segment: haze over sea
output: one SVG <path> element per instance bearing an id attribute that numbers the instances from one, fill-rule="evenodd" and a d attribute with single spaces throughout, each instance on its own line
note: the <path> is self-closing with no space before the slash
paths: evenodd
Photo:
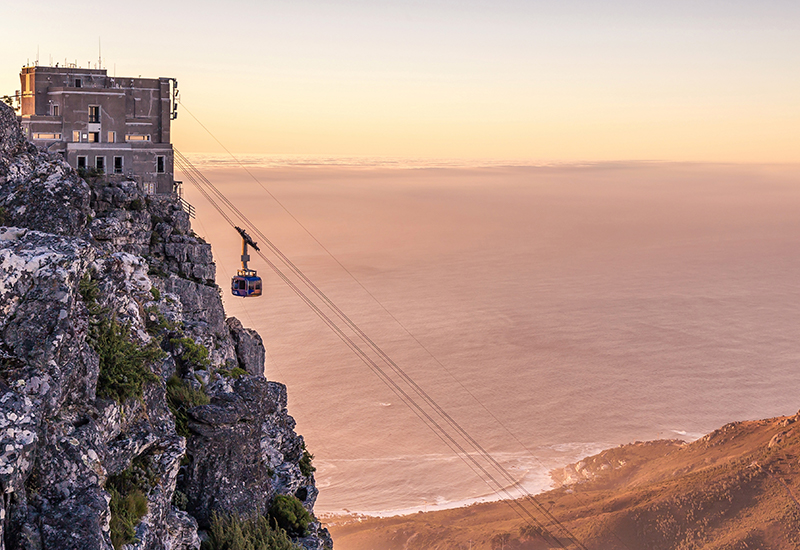
<path id="1" fill-rule="evenodd" d="M 663 438 L 693 439 L 728 422 L 793 413 L 800 407 L 800 377 L 796 376 L 800 352 L 800 166 L 616 163 L 533 166 L 469 166 L 450 161 L 277 157 L 245 157 L 247 167 L 326 248 L 445 366 L 438 365 L 249 175 L 229 159 L 196 155 L 190 158 L 288 256 L 532 492 L 549 487 L 548 470 L 604 448 L 633 441 Z M 187 181 L 184 196 L 199 209 L 193 229 L 212 243 L 227 311 L 260 332 L 268 349 L 266 375 L 289 387 L 289 408 L 316 459 L 320 513 L 343 512 L 388 513 L 429 509 L 493 497 L 488 489 L 254 254 L 251 264 L 264 279 L 264 297 L 246 301 L 229 296 L 227 282 L 239 264 L 240 239 Z"/>

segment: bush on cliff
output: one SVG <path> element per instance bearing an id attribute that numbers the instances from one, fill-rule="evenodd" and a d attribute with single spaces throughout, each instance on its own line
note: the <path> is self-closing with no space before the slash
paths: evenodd
<path id="1" fill-rule="evenodd" d="M 155 345 L 141 346 L 130 340 L 130 325 L 121 325 L 114 318 L 100 320 L 92 332 L 92 346 L 100 357 L 100 373 L 98 378 L 97 395 L 101 397 L 112 398 L 121 403 L 130 398 L 141 398 L 143 394 L 143 387 L 146 382 L 154 382 L 159 379 L 150 370 L 149 364 L 163 356 L 162 350 Z"/>
<path id="2" fill-rule="evenodd" d="M 112 544 L 115 550 L 119 550 L 125 545 L 136 541 L 135 528 L 140 522 L 142 517 L 147 513 L 147 500 L 145 495 L 138 489 L 124 495 L 119 492 L 115 487 L 111 486 L 107 488 L 111 497 L 110 508 L 111 512 L 110 527 Z"/>
<path id="3" fill-rule="evenodd" d="M 269 511 L 269 515 L 276 523 L 281 528 L 292 534 L 303 536 L 307 534 L 308 525 L 312 521 L 312 517 L 297 498 L 291 495 L 279 495 L 275 497 Z"/>
<path id="4" fill-rule="evenodd" d="M 130 339 L 130 325 L 126 324 L 122 325 L 96 302 L 100 292 L 97 283 L 88 274 L 80 281 L 79 290 L 90 314 L 89 343 L 99 356 L 100 370 L 97 386 L 97 396 L 113 399 L 120 403 L 132 398 L 142 398 L 144 383 L 157 381 L 157 377 L 150 371 L 149 364 L 165 355 L 154 341 L 143 347 Z"/>
<path id="5" fill-rule="evenodd" d="M 176 428 L 176 432 L 183 437 L 189 437 L 188 424 L 188 410 L 196 406 L 210 404 L 210 397 L 202 390 L 196 390 L 176 375 L 172 375 L 167 382 L 167 399 L 169 407 L 175 419 Z"/>
<path id="6" fill-rule="evenodd" d="M 298 463 L 300 469 L 302 474 L 306 477 L 311 476 L 316 470 L 312 463 L 314 455 L 309 452 L 306 448 L 303 442 L 303 454 Z"/>
<path id="7" fill-rule="evenodd" d="M 267 518 L 260 516 L 248 519 L 243 519 L 237 515 L 225 516 L 219 515 L 215 512 L 212 516 L 212 521 L 208 536 L 201 546 L 201 550 L 299 550 L 299 547 L 292 543 L 285 531 L 271 527 Z"/>
<path id="8" fill-rule="evenodd" d="M 135 528 L 148 511 L 147 500 L 147 493 L 159 482 L 152 471 L 148 466 L 145 459 L 138 456 L 132 463 L 129 468 L 118 474 L 108 477 L 106 488 L 111 497 L 110 508 L 111 513 L 110 526 L 112 544 L 115 550 L 119 550 L 125 545 L 136 541 Z"/>
<path id="9" fill-rule="evenodd" d="M 194 368 L 206 369 L 210 367 L 211 363 L 208 350 L 205 346 L 196 343 L 191 338 L 185 337 L 180 338 L 171 338 L 170 343 L 177 352 L 182 364 L 191 366 Z"/>

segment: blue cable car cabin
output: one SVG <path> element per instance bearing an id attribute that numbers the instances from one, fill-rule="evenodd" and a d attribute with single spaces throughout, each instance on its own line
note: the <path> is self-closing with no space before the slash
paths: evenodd
<path id="1" fill-rule="evenodd" d="M 250 270 L 238 270 L 237 275 L 232 278 L 231 288 L 233 296 L 244 297 L 256 297 L 262 295 L 262 282 L 261 278 L 257 276 L 256 271 Z"/>
<path id="2" fill-rule="evenodd" d="M 242 254 L 241 258 L 242 264 L 242 268 L 237 271 L 237 275 L 232 278 L 231 285 L 231 290 L 233 295 L 239 297 L 258 297 L 262 295 L 262 281 L 255 270 L 249 269 L 247 263 L 250 258 L 247 252 L 248 245 L 252 246 L 255 250 L 259 250 L 257 245 L 242 228 L 235 227 L 242 237 Z"/>

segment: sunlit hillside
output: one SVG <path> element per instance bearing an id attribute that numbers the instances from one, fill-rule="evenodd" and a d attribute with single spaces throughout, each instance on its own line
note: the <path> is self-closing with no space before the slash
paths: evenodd
<path id="1" fill-rule="evenodd" d="M 554 473 L 554 478 L 564 480 L 567 484 L 536 497 L 588 550 L 669 550 L 702 548 L 706 550 L 793 549 L 800 547 L 800 469 L 800 414 L 790 417 L 732 423 L 690 444 L 674 441 L 639 442 L 611 449 Z M 407 550 L 466 549 L 543 550 L 563 547 L 525 522 L 505 503 L 497 502 L 450 510 L 381 519 L 339 518 L 328 523 L 338 550 Z M 567 548 L 575 548 L 562 538 L 560 542 Z M 542 519 L 554 533 L 558 530 Z"/>

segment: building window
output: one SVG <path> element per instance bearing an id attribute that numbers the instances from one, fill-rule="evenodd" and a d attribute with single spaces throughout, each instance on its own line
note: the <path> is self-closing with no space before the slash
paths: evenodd
<path id="1" fill-rule="evenodd" d="M 159 173 L 165 173 L 165 157 L 163 156 L 157 156 L 156 159 L 156 172 Z"/>
<path id="2" fill-rule="evenodd" d="M 110 143 L 115 143 L 116 141 L 116 132 L 114 131 L 109 131 L 107 135 L 107 141 Z"/>
<path id="3" fill-rule="evenodd" d="M 101 156 L 97 156 L 96 158 L 95 156 L 95 169 L 100 173 L 105 173 L 105 157 Z"/>
<path id="4" fill-rule="evenodd" d="M 55 104 L 51 106 L 52 116 L 56 116 L 55 117 L 59 116 L 59 105 Z"/>
<path id="5" fill-rule="evenodd" d="M 59 133 L 33 133 L 33 140 L 61 140 L 61 134 Z"/>
<path id="6" fill-rule="evenodd" d="M 88 135 L 88 141 L 91 143 L 96 143 L 100 142 L 100 132 L 90 132 Z"/>
<path id="7" fill-rule="evenodd" d="M 81 88 L 82 86 L 82 79 L 80 78 L 76 78 L 75 81 L 75 87 L 77 88 Z"/>
<path id="8" fill-rule="evenodd" d="M 130 142 L 133 141 L 150 141 L 150 135 L 132 134 L 126 134 L 126 141 Z"/>
<path id="9" fill-rule="evenodd" d="M 91 106 L 90 104 L 89 108 L 89 123 L 100 123 L 100 106 Z"/>
<path id="10" fill-rule="evenodd" d="M 80 131 L 75 130 L 74 132 L 73 130 L 73 136 L 72 141 L 75 142 L 80 142 L 81 140 L 81 135 Z"/>
<path id="11" fill-rule="evenodd" d="M 114 174 L 123 174 L 123 157 L 119 156 L 115 156 L 114 158 L 114 162 L 113 169 Z"/>
<path id="12" fill-rule="evenodd" d="M 85 156 L 78 156 L 77 159 L 77 169 L 80 170 L 86 170 L 87 166 L 87 157 Z"/>
<path id="13" fill-rule="evenodd" d="M 155 183 L 151 182 L 146 182 L 144 185 L 146 195 L 147 194 L 155 194 Z"/>

